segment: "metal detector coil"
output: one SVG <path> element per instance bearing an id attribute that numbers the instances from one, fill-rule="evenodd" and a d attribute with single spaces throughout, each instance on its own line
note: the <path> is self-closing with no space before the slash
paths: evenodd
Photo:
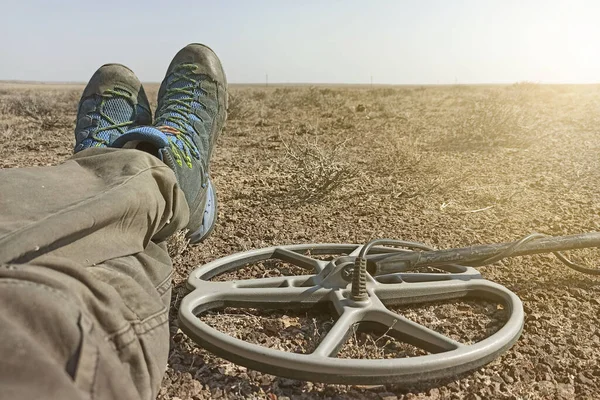
<path id="1" fill-rule="evenodd" d="M 349 244 L 309 244 L 272 247 L 244 252 L 216 260 L 194 270 L 187 281 L 190 292 L 183 300 L 179 311 L 180 327 L 188 336 L 207 349 L 228 360 L 261 371 L 290 378 L 331 383 L 354 384 L 410 383 L 450 378 L 486 364 L 508 349 L 519 337 L 523 327 L 524 315 L 521 300 L 504 286 L 485 280 L 474 267 L 487 265 L 508 257 L 551 252 L 568 267 L 585 274 L 600 275 L 600 269 L 585 267 L 568 260 L 560 251 L 600 246 L 600 233 L 593 232 L 576 235 L 556 237 L 533 233 L 515 242 L 474 246 L 457 249 L 435 250 L 423 244 L 389 239 L 375 240 L 365 245 Z M 328 302 L 338 315 L 337 321 L 311 354 L 300 354 L 271 349 L 234 338 L 211 327 L 197 317 L 204 312 L 221 307 L 272 309 L 310 308 Z M 472 344 L 461 343 L 390 310 L 388 306 L 399 305 L 424 304 L 463 297 L 474 297 L 502 304 L 509 315 L 504 325 L 491 336 Z M 369 322 L 387 326 L 387 334 L 430 353 L 423 356 L 374 360 L 338 358 L 338 353 L 356 325 Z M 277 259 L 305 269 L 306 275 L 219 282 L 209 280 L 222 273 L 234 271 L 246 265 L 272 259 Z M 446 273 L 421 273 L 409 272 L 420 267 L 434 267 Z M 337 254 L 331 261 L 318 260 L 312 256 Z M 392 248 L 383 246 L 400 246 L 417 251 Z"/>
<path id="2" fill-rule="evenodd" d="M 344 384 L 414 383 L 419 381 L 449 378 L 461 373 L 475 369 L 489 362 L 508 349 L 519 337 L 524 323 L 524 312 L 520 299 L 505 287 L 482 278 L 479 272 L 473 268 L 454 264 L 437 266 L 448 273 L 420 273 L 408 272 L 408 263 L 398 271 L 377 276 L 364 270 L 357 276 L 355 265 L 365 246 L 354 244 L 304 244 L 265 248 L 231 255 L 214 261 L 193 270 L 187 282 L 190 292 L 182 301 L 179 311 L 180 328 L 195 341 L 210 351 L 228 360 L 263 372 L 295 379 Z M 310 308 L 321 303 L 330 303 L 338 315 L 337 321 L 311 354 L 300 354 L 271 349 L 235 338 L 213 328 L 197 317 L 208 310 L 224 307 L 271 309 Z M 398 305 L 423 304 L 470 296 L 503 304 L 509 318 L 498 331 L 482 341 L 472 344 L 461 343 L 391 311 L 387 306 Z M 351 333 L 354 325 L 364 322 L 373 322 L 389 327 L 389 335 L 429 352 L 425 356 L 385 359 L 357 359 L 337 358 L 338 352 Z M 218 282 L 209 280 L 220 274 L 233 271 L 249 264 L 276 258 L 307 270 L 306 275 Z M 374 245 L 364 257 L 365 266 L 374 264 L 377 259 L 391 271 L 390 262 L 384 263 L 384 257 L 412 256 L 415 252 Z M 364 293 L 352 293 L 354 278 L 363 281 Z M 310 256 L 338 254 L 330 261 L 323 261 Z"/>

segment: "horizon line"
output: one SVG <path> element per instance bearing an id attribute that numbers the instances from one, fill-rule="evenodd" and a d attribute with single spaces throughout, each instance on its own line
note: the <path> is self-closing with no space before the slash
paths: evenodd
<path id="1" fill-rule="evenodd" d="M 368 83 L 342 83 L 320 82 L 271 82 L 267 83 L 263 82 L 228 82 L 228 86 L 252 86 L 263 87 L 288 86 L 353 86 L 376 87 L 409 87 L 432 86 L 503 86 L 519 84 L 548 85 L 599 85 L 600 81 L 594 82 L 547 82 L 522 80 L 511 82 L 486 82 L 464 83 Z M 0 84 L 44 85 L 86 85 L 87 81 L 48 81 L 0 79 Z M 160 85 L 162 82 L 154 81 L 141 82 L 147 85 Z"/>

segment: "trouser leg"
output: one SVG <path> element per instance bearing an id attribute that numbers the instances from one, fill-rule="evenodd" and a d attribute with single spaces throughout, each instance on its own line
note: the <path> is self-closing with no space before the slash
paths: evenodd
<path id="1" fill-rule="evenodd" d="M 163 240 L 187 225 L 189 214 L 187 204 L 171 170 L 156 158 L 136 150 L 89 149 L 56 167 L 14 169 L 0 171 L 0 265 L 0 361 L 0 397 L 15 398 L 154 398 L 159 388 L 168 355 L 168 308 L 170 299 L 172 266 Z"/>

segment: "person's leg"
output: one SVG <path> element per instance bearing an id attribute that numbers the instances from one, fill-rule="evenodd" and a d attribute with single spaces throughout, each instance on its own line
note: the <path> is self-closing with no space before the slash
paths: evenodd
<path id="1" fill-rule="evenodd" d="M 208 172 L 210 154 L 226 117 L 226 82 L 220 62 L 211 50 L 201 45 L 190 45 L 179 52 L 171 64 L 161 88 L 156 128 L 137 128 L 148 116 L 147 100 L 137 79 L 119 66 L 104 66 L 91 80 L 80 103 L 76 133 L 76 156 L 65 164 L 49 168 L 16 169 L 0 172 L 0 304 L 0 352 L 0 385 L 3 395 L 12 398 L 154 398 L 159 387 L 168 354 L 168 312 L 171 265 L 164 243 L 165 238 L 182 228 L 193 229 L 193 241 L 202 240 L 210 233 L 215 213 Z M 103 147 L 127 147 L 139 150 L 116 150 Z"/>
<path id="2" fill-rule="evenodd" d="M 171 264 L 162 240 L 187 225 L 189 214 L 187 204 L 171 169 L 155 157 L 136 150 L 119 150 L 98 148 L 78 153 L 72 160 L 55 167 L 15 169 L 0 172 L 0 211 L 0 305 L 0 386 L 6 398 L 66 398 L 87 394 L 95 398 L 155 398 L 165 368 L 168 352 L 168 312 L 171 282 Z"/>
<path id="3" fill-rule="evenodd" d="M 108 260 L 142 252 L 154 242 L 163 241 L 176 231 L 186 226 L 188 217 L 187 205 L 171 169 L 155 157 L 136 150 L 94 148 L 76 154 L 69 161 L 54 167 L 20 168 L 2 171 L 0 178 L 0 210 L 0 261 L 23 264 L 34 260 L 44 255 L 63 257 L 84 266 L 92 266 Z"/>

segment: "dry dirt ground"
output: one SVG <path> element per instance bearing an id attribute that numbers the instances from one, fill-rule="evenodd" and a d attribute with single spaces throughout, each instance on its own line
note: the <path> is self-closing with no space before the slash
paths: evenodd
<path id="1" fill-rule="evenodd" d="M 267 375 L 225 361 L 198 347 L 177 328 L 176 309 L 185 293 L 184 282 L 189 272 L 199 265 L 231 253 L 278 244 L 322 242 L 361 243 L 381 237 L 420 241 L 439 248 L 461 247 L 473 244 L 511 241 L 533 231 L 558 235 L 600 230 L 600 136 L 600 86 L 546 86 L 524 83 L 510 86 L 484 87 L 400 87 L 396 88 L 322 87 L 232 87 L 229 122 L 219 141 L 211 169 L 220 199 L 219 223 L 212 237 L 199 247 L 173 246 L 175 273 L 171 325 L 171 354 L 159 399 L 254 398 L 282 399 L 327 398 L 411 399 L 466 398 L 544 399 L 549 398 L 600 398 L 600 279 L 571 271 L 548 255 L 512 259 L 480 269 L 485 277 L 509 288 L 523 300 L 527 317 L 522 336 L 514 347 L 486 366 L 444 384 L 408 387 L 330 385 L 299 381 Z M 5 168 L 58 164 L 70 156 L 75 109 L 82 86 L 4 84 L 0 86 L 0 167 Z M 201 316 L 206 322 L 239 338 L 279 349 L 309 352 L 334 322 L 334 317 L 314 310 L 306 312 L 223 309 Z M 463 342 L 478 341 L 497 330 L 506 316 L 496 304 L 467 301 L 398 309 L 407 316 Z M 342 357 L 386 357 L 417 356 L 421 351 L 369 332 L 353 334 L 342 350 Z M 260 263 L 220 279 L 272 276 L 297 273 L 293 268 L 275 263 Z M 572 252 L 571 256 L 591 264 L 598 262 L 598 250 Z M 147 90 L 154 98 L 156 85 Z"/>

